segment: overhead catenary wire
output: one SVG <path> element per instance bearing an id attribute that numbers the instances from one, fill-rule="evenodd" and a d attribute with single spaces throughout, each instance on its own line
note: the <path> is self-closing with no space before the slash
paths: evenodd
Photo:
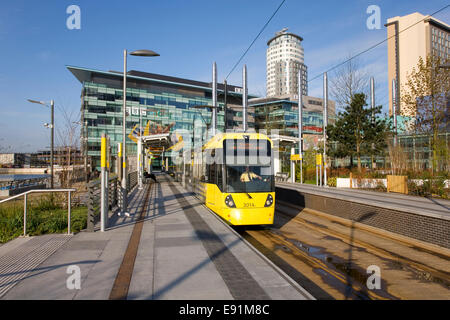
<path id="1" fill-rule="evenodd" d="M 394 37 L 420 23 L 429 18 L 433 16 L 450 7 L 450 4 L 443 7 L 430 15 L 428 15 L 424 18 L 411 25 L 395 34 L 394 35 L 383 40 L 375 44 L 361 52 L 357 54 L 329 69 L 319 74 L 306 82 L 311 82 L 320 77 L 325 73 L 329 72 L 347 63 L 357 57 L 373 49 Z"/>
<path id="2" fill-rule="evenodd" d="M 282 6 L 285 2 L 287 0 L 283 0 L 275 11 L 265 24 L 258 34 L 254 39 L 249 46 L 236 63 L 226 77 L 225 80 L 229 79 L 228 78 L 235 69 L 239 64 L 244 57 L 259 37 L 270 22 Z"/>

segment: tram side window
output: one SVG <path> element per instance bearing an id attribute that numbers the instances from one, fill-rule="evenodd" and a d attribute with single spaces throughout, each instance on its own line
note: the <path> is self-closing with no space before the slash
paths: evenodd
<path id="1" fill-rule="evenodd" d="M 222 169 L 223 165 L 219 164 L 217 164 L 216 167 L 216 174 L 217 180 L 216 178 L 216 183 L 220 191 L 223 191 L 223 178 Z"/>
<path id="2" fill-rule="evenodd" d="M 210 153 L 206 152 L 205 153 L 206 157 L 205 158 L 206 164 L 205 169 L 206 169 L 205 173 L 205 177 L 204 181 L 207 183 L 214 184 L 216 183 L 215 170 L 215 164 L 214 164 L 212 159 L 214 159 L 215 151 L 216 150 L 212 150 Z"/>
<path id="3" fill-rule="evenodd" d="M 210 173 L 210 165 L 206 164 L 206 168 L 204 180 L 205 182 L 210 183 L 209 177 Z"/>
<path id="4" fill-rule="evenodd" d="M 206 182 L 211 184 L 215 184 L 216 182 L 216 165 L 214 164 L 208 164 L 206 167 Z"/>

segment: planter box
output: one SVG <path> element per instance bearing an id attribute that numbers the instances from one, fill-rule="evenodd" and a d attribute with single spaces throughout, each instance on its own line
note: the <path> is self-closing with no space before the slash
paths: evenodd
<path id="1" fill-rule="evenodd" d="M 408 180 L 407 176 L 389 175 L 387 175 L 387 192 L 393 192 L 405 194 L 408 194 L 408 190 L 407 185 Z"/>

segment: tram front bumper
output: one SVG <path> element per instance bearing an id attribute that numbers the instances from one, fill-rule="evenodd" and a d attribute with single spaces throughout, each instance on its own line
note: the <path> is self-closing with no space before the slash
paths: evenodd
<path id="1" fill-rule="evenodd" d="M 254 208 L 239 208 L 223 209 L 222 218 L 232 225 L 260 225 L 273 224 L 274 212 L 274 204 L 270 207 Z"/>

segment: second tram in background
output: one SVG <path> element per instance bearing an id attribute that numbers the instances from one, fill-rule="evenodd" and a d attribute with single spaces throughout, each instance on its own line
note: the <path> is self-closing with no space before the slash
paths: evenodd
<path id="1" fill-rule="evenodd" d="M 272 141 L 265 135 L 257 133 L 218 133 L 200 149 L 194 151 L 193 175 L 194 189 L 204 201 L 205 205 L 231 225 L 264 225 L 273 224 L 275 201 L 275 191 L 272 146 Z"/>

